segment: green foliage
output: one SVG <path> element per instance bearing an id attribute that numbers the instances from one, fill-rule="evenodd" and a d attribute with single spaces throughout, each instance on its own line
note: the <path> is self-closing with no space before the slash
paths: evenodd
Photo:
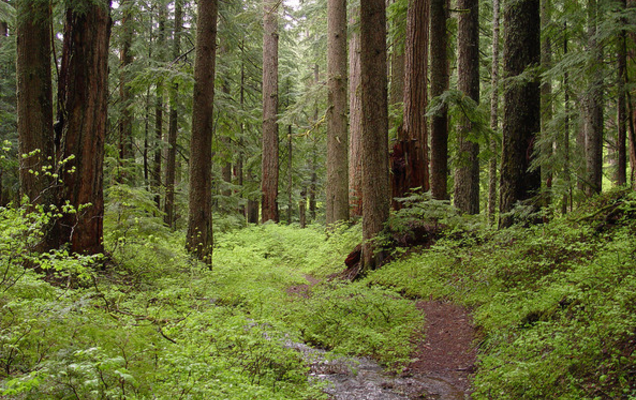
<path id="1" fill-rule="evenodd" d="M 449 298 L 473 307 L 476 322 L 481 329 L 479 367 L 474 378 L 474 399 L 535 399 L 539 398 L 580 399 L 631 399 L 636 397 L 636 388 L 633 384 L 633 372 L 636 367 L 636 311 L 635 305 L 636 281 L 634 274 L 636 245 L 633 239 L 636 228 L 632 215 L 636 202 L 635 194 L 616 191 L 597 198 L 575 215 L 530 228 L 514 228 L 503 231 L 485 230 L 447 235 L 429 250 L 389 264 L 369 275 L 364 282 L 369 285 L 381 285 L 410 297 L 427 298 Z"/>

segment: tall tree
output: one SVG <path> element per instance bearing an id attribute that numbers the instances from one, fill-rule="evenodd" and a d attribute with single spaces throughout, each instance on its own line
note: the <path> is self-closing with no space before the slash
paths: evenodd
<path id="1" fill-rule="evenodd" d="M 200 0 L 198 4 L 197 27 L 195 50 L 194 84 L 190 162 L 190 175 L 189 212 L 186 248 L 199 259 L 203 261 L 211 267 L 212 263 L 212 247 L 213 243 L 212 226 L 212 146 L 215 63 L 217 23 L 217 0 Z"/>
<path id="2" fill-rule="evenodd" d="M 328 52 L 327 56 L 328 78 L 327 140 L 327 169 L 326 202 L 326 224 L 330 225 L 340 221 L 345 221 L 349 219 L 348 178 L 348 156 L 347 109 L 347 33 L 346 0 L 328 0 Z"/>
<path id="3" fill-rule="evenodd" d="M 458 0 L 457 7 L 463 11 L 459 16 L 458 27 L 458 89 L 477 103 L 479 103 L 480 92 L 479 83 L 479 0 Z M 464 213 L 473 214 L 479 214 L 479 145 L 469 137 L 473 129 L 472 123 L 467 117 L 463 117 L 458 130 L 458 165 L 455 175 L 454 202 L 456 207 Z"/>
<path id="4" fill-rule="evenodd" d="M 178 133 L 178 109 L 179 101 L 178 84 L 174 83 L 170 89 L 170 106 L 168 136 L 168 150 L 167 148 L 165 183 L 166 189 L 164 207 L 165 213 L 164 222 L 170 227 L 174 228 L 175 220 L 175 194 L 176 172 L 176 157 Z M 174 28 L 173 33 L 173 62 L 180 56 L 181 36 L 183 13 L 182 0 L 175 0 Z"/>
<path id="5" fill-rule="evenodd" d="M 513 218 L 508 214 L 517 202 L 529 199 L 541 188 L 541 169 L 530 170 L 530 166 L 534 155 L 534 145 L 537 133 L 540 129 L 540 92 L 538 78 L 514 79 L 525 73 L 530 73 L 530 68 L 538 66 L 540 59 L 540 33 L 539 0 L 520 0 L 504 2 L 504 32 L 503 71 L 506 81 L 504 89 L 503 143 L 501 167 L 500 206 L 500 227 L 509 227 L 513 222 Z"/>
<path id="6" fill-rule="evenodd" d="M 447 0 L 431 0 L 430 14 L 431 18 L 430 26 L 431 66 L 431 96 L 436 97 L 442 95 L 449 85 L 448 50 L 448 36 L 446 24 L 448 17 L 448 11 Z M 431 178 L 430 182 L 431 194 L 434 199 L 443 200 L 448 199 L 447 179 L 448 175 L 448 115 L 447 108 L 445 104 L 436 114 L 431 117 Z"/>
<path id="7" fill-rule="evenodd" d="M 55 182 L 42 172 L 44 167 L 53 167 L 54 149 L 53 113 L 51 69 L 51 39 L 50 28 L 51 18 L 48 0 L 20 0 L 16 2 L 17 16 L 16 32 L 17 36 L 17 118 L 20 169 L 19 176 L 21 193 L 27 196 L 33 204 L 54 204 L 54 194 L 51 186 Z"/>
<path id="8" fill-rule="evenodd" d="M 152 185 L 154 189 L 155 197 L 155 202 L 159 208 L 161 204 L 161 199 L 160 190 L 162 182 L 161 176 L 162 170 L 163 133 L 164 95 L 164 83 L 160 77 L 156 84 L 155 115 L 155 145 L 152 178 Z M 165 61 L 166 26 L 166 7 L 161 0 L 158 4 L 159 12 L 157 46 L 157 54 L 154 56 L 161 62 Z"/>
<path id="9" fill-rule="evenodd" d="M 108 88 L 108 54 L 111 24 L 110 13 L 110 0 L 97 0 L 87 4 L 73 4 L 66 10 L 61 68 L 58 86 L 59 92 L 60 114 L 58 118 L 62 131 L 61 152 L 62 165 L 60 173 L 63 183 L 61 194 L 61 205 L 67 202 L 76 209 L 78 213 L 66 213 L 59 221 L 62 243 L 70 243 L 70 251 L 87 254 L 103 253 L 103 218 L 104 212 L 103 179 L 104 144 L 106 135 Z"/>
<path id="10" fill-rule="evenodd" d="M 120 48 L 119 85 L 119 89 L 121 112 L 121 116 L 119 122 L 119 166 L 120 170 L 117 175 L 119 182 L 124 182 L 126 175 L 124 171 L 125 166 L 125 160 L 133 157 L 133 114 L 131 108 L 132 99 L 130 86 L 131 76 L 129 69 L 134 59 L 132 50 L 133 28 L 134 21 L 132 15 L 134 8 L 134 0 L 123 0 L 120 5 L 123 14 L 121 23 L 122 31 L 120 38 L 121 42 Z"/>
<path id="11" fill-rule="evenodd" d="M 490 111 L 490 126 L 493 131 L 498 131 L 499 125 L 498 115 L 499 111 L 499 50 L 500 28 L 500 5 L 499 0 L 493 0 L 492 35 L 493 35 L 492 50 L 491 81 L 491 86 L 492 90 L 491 94 Z M 497 186 L 497 141 L 492 136 L 489 142 L 491 154 L 489 161 L 488 174 L 489 178 L 488 193 L 488 215 L 489 221 L 494 222 L 494 218 L 496 210 Z"/>
<path id="12" fill-rule="evenodd" d="M 586 156 L 586 166 L 585 191 L 588 196 L 601 192 L 602 187 L 603 147 L 603 127 L 604 123 L 603 112 L 603 59 L 602 46 L 597 37 L 597 22 L 599 14 L 597 0 L 588 0 L 588 46 L 592 56 L 589 63 L 590 73 L 590 79 L 586 102 L 587 109 L 585 114 L 586 120 L 585 152 Z"/>
<path id="13" fill-rule="evenodd" d="M 617 88 L 618 92 L 617 105 L 617 118 L 618 122 L 617 143 L 617 161 L 618 163 L 616 175 L 616 183 L 624 186 L 627 182 L 627 151 L 626 147 L 627 129 L 627 107 L 626 103 L 627 97 L 626 93 L 627 75 L 627 34 L 623 28 L 618 37 L 617 68 Z M 626 9 L 627 4 L 626 0 L 622 0 L 618 3 L 622 12 Z M 626 25 L 626 20 L 622 17 L 621 22 L 624 28 Z"/>
<path id="14" fill-rule="evenodd" d="M 361 93 L 360 46 L 360 31 L 354 30 L 351 35 L 349 42 L 349 130 L 350 134 L 349 147 L 349 195 L 350 207 L 352 216 L 359 217 L 362 215 L 362 161 L 361 155 L 362 139 L 362 116 Z M 355 9 L 354 15 L 350 19 L 350 23 L 354 26 L 359 18 L 359 9 Z"/>
<path id="15" fill-rule="evenodd" d="M 361 77 L 363 121 L 362 128 L 362 149 L 363 171 L 362 181 L 363 205 L 363 228 L 362 271 L 378 268 L 382 260 L 381 255 L 376 253 L 372 240 L 382 229 L 389 216 L 389 202 L 388 129 L 386 34 L 386 9 L 384 0 L 366 0 L 360 4 L 361 54 Z"/>
<path id="16" fill-rule="evenodd" d="M 277 118 L 278 106 L 278 9 L 280 2 L 277 0 L 263 0 L 264 13 L 263 60 L 263 71 L 262 88 L 263 106 L 262 177 L 261 181 L 262 195 L 262 222 L 270 221 L 279 222 L 278 197 L 279 165 L 279 147 Z"/>
<path id="17" fill-rule="evenodd" d="M 428 70 L 428 50 L 429 10 L 430 4 L 429 0 L 412 0 L 407 11 L 406 38 L 404 53 L 405 65 L 403 101 L 404 109 L 403 127 L 399 143 L 402 147 L 404 166 L 404 184 L 401 190 L 393 193 L 398 197 L 403 197 L 407 195 L 409 189 L 419 188 L 426 193 L 429 189 L 428 150 L 428 137 L 427 120 L 425 115 L 428 104 L 427 76 Z"/>

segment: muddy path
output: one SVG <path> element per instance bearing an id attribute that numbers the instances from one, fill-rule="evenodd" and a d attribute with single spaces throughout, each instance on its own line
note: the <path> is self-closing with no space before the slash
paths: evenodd
<path id="1" fill-rule="evenodd" d="M 312 378 L 321 380 L 326 382 L 325 392 L 334 400 L 409 400 L 413 399 L 458 400 L 470 399 L 470 376 L 474 369 L 477 350 L 474 346 L 475 331 L 469 309 L 447 302 L 439 301 L 417 301 L 416 306 L 425 314 L 426 324 L 412 361 L 399 376 L 388 374 L 375 361 L 365 358 L 343 358 L 326 361 L 321 350 L 312 349 L 303 344 L 290 344 L 303 353 L 310 365 Z M 314 278 L 308 279 L 308 283 L 287 291 L 296 295 L 307 296 L 309 288 L 318 283 Z"/>

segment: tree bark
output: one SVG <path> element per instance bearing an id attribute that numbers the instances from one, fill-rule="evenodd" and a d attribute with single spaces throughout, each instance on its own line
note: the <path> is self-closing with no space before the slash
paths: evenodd
<path id="1" fill-rule="evenodd" d="M 278 7 L 280 3 L 276 0 L 264 0 L 263 4 L 264 8 L 263 66 L 263 142 L 262 165 L 262 223 L 270 221 L 279 222 L 278 197 L 279 165 L 279 150 L 277 117 L 278 105 Z"/>
<path id="2" fill-rule="evenodd" d="M 361 156 L 362 126 L 361 83 L 360 58 L 360 32 L 354 31 L 351 35 L 349 43 L 349 130 L 350 134 L 349 149 L 349 198 L 351 217 L 362 217 L 362 160 Z M 359 8 L 354 13 L 355 16 L 350 19 L 350 23 L 354 25 L 359 18 Z"/>
<path id="3" fill-rule="evenodd" d="M 293 145 L 292 126 L 288 125 L 287 143 L 288 169 L 288 198 L 287 221 L 287 225 L 290 225 L 292 222 L 293 208 Z"/>
<path id="4" fill-rule="evenodd" d="M 493 24 L 492 28 L 493 34 L 491 76 L 491 85 L 492 89 L 490 103 L 490 126 L 493 131 L 499 132 L 499 122 L 498 118 L 499 108 L 499 49 L 500 27 L 500 5 L 499 0 L 493 0 Z M 497 197 L 497 142 L 494 137 L 490 137 L 489 146 L 491 153 L 488 170 L 489 171 L 488 200 L 488 219 L 492 224 L 495 218 Z"/>
<path id="5" fill-rule="evenodd" d="M 504 3 L 504 78 L 510 81 L 504 85 L 504 108 L 500 198 L 500 227 L 509 227 L 513 222 L 513 218 L 508 214 L 518 201 L 527 200 L 534 196 L 541 186 L 541 176 L 540 169 L 530 170 L 530 165 L 534 157 L 534 148 L 536 133 L 540 131 L 540 92 L 538 79 L 531 80 L 515 81 L 509 80 L 520 75 L 529 68 L 537 66 L 540 61 L 540 33 L 539 0 L 522 0 Z"/>
<path id="6" fill-rule="evenodd" d="M 327 63 L 328 83 L 327 138 L 327 174 L 326 197 L 326 224 L 329 226 L 339 221 L 345 221 L 349 220 L 348 165 L 347 101 L 347 29 L 346 0 L 328 0 L 328 52 Z"/>
<path id="7" fill-rule="evenodd" d="M 591 78 L 586 104 L 587 105 L 586 120 L 586 137 L 585 141 L 586 165 L 587 172 L 585 182 L 585 192 L 589 197 L 602 191 L 603 144 L 603 128 L 604 124 L 603 113 L 603 82 L 602 65 L 603 61 L 602 48 L 596 37 L 597 29 L 598 6 L 596 0 L 588 0 L 588 45 L 593 57 L 589 64 L 590 68 Z"/>
<path id="8" fill-rule="evenodd" d="M 212 148 L 214 88 L 217 23 L 217 0 L 199 0 L 198 7 L 195 66 L 194 71 L 194 85 L 190 169 L 189 214 L 186 247 L 188 251 L 211 267 L 213 238 L 212 225 Z"/>
<path id="9" fill-rule="evenodd" d="M 155 120 L 155 147 L 153 161 L 152 185 L 155 196 L 155 200 L 157 207 L 161 208 L 162 178 L 161 180 L 162 166 L 163 138 L 163 129 L 164 85 L 161 79 L 156 84 Z M 161 62 L 165 61 L 164 52 L 166 37 L 166 7 L 160 3 L 159 8 L 159 22 L 157 42 L 157 47 L 158 51 L 156 57 Z"/>
<path id="10" fill-rule="evenodd" d="M 164 206 L 164 210 L 165 214 L 164 221 L 170 228 L 175 229 L 175 194 L 176 172 L 176 155 L 178 135 L 178 109 L 179 101 L 178 84 L 174 83 L 170 89 L 170 106 L 168 136 L 168 146 L 166 159 L 165 176 L 165 184 L 166 188 Z M 175 8 L 173 38 L 173 50 L 172 55 L 174 61 L 180 56 L 180 43 L 183 18 L 182 0 L 175 0 Z"/>
<path id="11" fill-rule="evenodd" d="M 627 118 L 626 92 L 627 76 L 627 34 L 623 29 L 618 38 L 618 50 L 617 59 L 618 81 L 617 87 L 618 91 L 617 108 L 617 118 L 618 122 L 617 131 L 617 164 L 616 181 L 617 185 L 625 185 L 627 182 L 627 150 L 626 146 Z M 626 10 L 627 0 L 622 0 L 618 3 L 622 11 Z M 621 18 L 621 23 L 626 27 L 626 20 Z"/>
<path id="12" fill-rule="evenodd" d="M 49 167 L 53 169 L 55 150 L 54 142 L 51 67 L 51 40 L 50 29 L 51 17 L 48 1 L 20 0 L 16 2 L 17 20 L 16 30 L 17 38 L 17 61 L 16 65 L 17 85 L 17 115 L 20 194 L 26 195 L 32 204 L 54 204 L 53 186 L 56 181 L 45 174 Z"/>
<path id="13" fill-rule="evenodd" d="M 386 12 L 384 0 L 369 0 L 361 2 L 361 70 L 363 123 L 362 128 L 362 149 L 363 171 L 362 181 L 363 205 L 363 243 L 361 272 L 380 267 L 383 256 L 375 251 L 376 247 L 372 241 L 382 230 L 389 215 L 390 194 L 388 168 L 388 126 L 386 36 Z"/>
<path id="14" fill-rule="evenodd" d="M 449 82 L 448 59 L 447 53 L 448 49 L 448 36 L 446 24 L 448 17 L 448 11 L 447 0 L 431 0 L 430 14 L 431 18 L 430 26 L 431 56 L 431 97 L 441 96 L 448 88 Z M 437 114 L 431 117 L 431 162 L 430 185 L 432 198 L 439 200 L 448 200 L 447 182 L 448 172 L 448 120 L 447 109 L 445 105 Z"/>
<path id="15" fill-rule="evenodd" d="M 479 0 L 458 0 L 457 7 L 463 11 L 459 16 L 458 27 L 458 89 L 478 104 L 480 99 L 479 74 Z M 473 129 L 472 122 L 464 116 L 461 121 L 458 130 L 458 164 L 455 175 L 454 205 L 461 211 L 468 214 L 479 214 L 479 145 L 468 138 Z"/>
<path id="16" fill-rule="evenodd" d="M 111 22 L 110 15 L 110 0 L 100 0 L 79 8 L 70 7 L 66 11 L 61 69 L 58 87 L 59 91 L 58 100 L 61 104 L 59 120 L 62 125 L 61 157 L 60 174 L 63 184 L 60 196 L 60 204 L 68 203 L 76 209 L 77 213 L 65 213 L 59 222 L 62 243 L 69 243 L 71 251 L 84 254 L 95 254 L 103 252 L 103 217 L 104 213 L 103 178 L 104 145 L 106 132 L 108 93 L 108 59 Z"/>
<path id="17" fill-rule="evenodd" d="M 427 76 L 428 72 L 428 54 L 429 12 L 430 4 L 429 0 L 412 0 L 407 12 L 406 37 L 404 56 L 405 60 L 403 101 L 404 107 L 403 127 L 398 139 L 403 155 L 400 163 L 404 168 L 402 185 L 396 185 L 395 176 L 401 175 L 394 172 L 394 197 L 405 197 L 411 189 L 420 188 L 421 191 L 426 192 L 430 189 L 429 182 L 428 155 L 428 132 L 426 114 L 428 103 Z M 397 157 L 394 151 L 393 157 Z"/>

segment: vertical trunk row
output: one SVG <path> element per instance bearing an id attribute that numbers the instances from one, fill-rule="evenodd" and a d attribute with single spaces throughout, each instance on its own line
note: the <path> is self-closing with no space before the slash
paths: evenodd
<path id="1" fill-rule="evenodd" d="M 479 104 L 480 93 L 479 82 L 479 0 L 458 0 L 458 8 L 464 11 L 459 15 L 458 28 L 458 89 Z M 479 214 L 479 147 L 477 143 L 472 142 L 468 138 L 473 128 L 471 122 L 467 117 L 463 117 L 458 130 L 458 164 L 455 174 L 454 204 L 463 213 L 474 214 Z"/>
<path id="2" fill-rule="evenodd" d="M 375 247 L 371 240 L 381 231 L 389 215 L 389 202 L 390 194 L 388 168 L 388 133 L 386 31 L 386 12 L 384 0 L 369 0 L 361 2 L 361 73 L 363 121 L 362 126 L 362 150 L 363 174 L 362 178 L 363 206 L 363 228 L 362 271 L 373 269 L 379 266 L 382 260 L 381 254 L 375 254 Z"/>
<path id="3" fill-rule="evenodd" d="M 441 96 L 448 88 L 449 78 L 447 48 L 448 48 L 448 36 L 446 24 L 448 13 L 447 0 L 431 0 L 431 6 L 430 10 L 431 20 L 430 24 L 431 58 L 431 97 Z M 431 118 L 431 179 L 430 184 L 431 194 L 434 199 L 443 200 L 448 199 L 447 181 L 448 171 L 448 120 L 447 107 L 443 106 L 442 110 Z"/>
<path id="4" fill-rule="evenodd" d="M 189 214 L 186 247 L 191 253 L 211 267 L 212 263 L 212 195 L 211 191 L 212 179 L 212 148 L 214 87 L 216 42 L 217 0 L 200 0 L 198 6 L 195 65 L 194 70 L 194 83 L 190 171 Z"/>
<path id="5" fill-rule="evenodd" d="M 340 221 L 347 221 L 349 217 L 348 180 L 348 155 L 347 110 L 347 35 L 346 0 L 328 0 L 328 55 L 327 59 L 328 89 L 327 131 L 327 174 L 326 197 L 326 222 L 328 226 Z"/>
<path id="6" fill-rule="evenodd" d="M 178 107 L 179 101 L 178 88 L 178 84 L 174 83 L 170 89 L 170 106 L 168 136 L 168 145 L 165 172 L 165 183 L 166 189 L 164 207 L 165 214 L 164 221 L 171 228 L 175 229 L 175 194 L 176 172 L 176 151 L 178 135 Z M 175 8 L 173 38 L 173 50 L 172 55 L 174 61 L 180 56 L 180 44 L 183 12 L 181 0 L 175 0 Z"/>
<path id="7" fill-rule="evenodd" d="M 62 131 L 60 176 L 63 182 L 60 204 L 67 202 L 77 209 L 77 213 L 66 214 L 60 219 L 61 243 L 70 243 L 70 251 L 87 254 L 103 253 L 103 218 L 104 210 L 103 187 L 103 164 L 107 117 L 108 83 L 108 54 L 111 22 L 109 0 L 100 0 L 79 9 L 71 7 L 66 11 L 62 61 L 58 89 L 61 115 L 58 120 L 62 122 Z"/>
<path id="8" fill-rule="evenodd" d="M 509 227 L 514 221 L 509 213 L 518 201 L 524 201 L 534 196 L 541 185 L 541 174 L 538 168 L 530 172 L 530 165 L 533 157 L 536 134 L 540 129 L 540 90 L 538 81 L 517 81 L 509 80 L 522 74 L 527 68 L 538 65 L 540 61 L 540 33 L 539 0 L 520 0 L 513 2 L 506 2 L 504 8 L 504 78 L 509 79 L 504 88 L 503 142 L 501 168 L 500 207 L 500 227 Z"/>
<path id="9" fill-rule="evenodd" d="M 276 0 L 264 0 L 263 73 L 263 88 L 262 93 L 263 106 L 262 177 L 261 181 L 262 193 L 262 223 L 271 220 L 275 222 L 279 221 L 278 208 L 279 152 L 277 117 L 278 107 L 278 7 L 280 3 Z"/>
<path id="10" fill-rule="evenodd" d="M 359 218 L 362 214 L 362 160 L 361 156 L 362 136 L 362 116 L 361 93 L 360 48 L 360 32 L 354 31 L 351 35 L 349 45 L 349 130 L 350 134 L 349 157 L 349 200 L 351 211 L 351 216 Z M 356 10 L 350 21 L 353 26 L 359 18 L 359 10 Z"/>
<path id="11" fill-rule="evenodd" d="M 492 28 L 493 32 L 492 55 L 491 78 L 491 84 L 492 90 L 490 102 L 490 126 L 493 131 L 497 132 L 499 127 L 498 115 L 499 109 L 499 49 L 500 27 L 500 5 L 499 0 L 493 0 L 493 24 Z M 489 160 L 488 175 L 489 179 L 488 192 L 488 218 L 491 223 L 494 222 L 494 218 L 496 210 L 497 194 L 497 143 L 495 138 L 491 138 L 489 144 L 491 155 Z"/>

